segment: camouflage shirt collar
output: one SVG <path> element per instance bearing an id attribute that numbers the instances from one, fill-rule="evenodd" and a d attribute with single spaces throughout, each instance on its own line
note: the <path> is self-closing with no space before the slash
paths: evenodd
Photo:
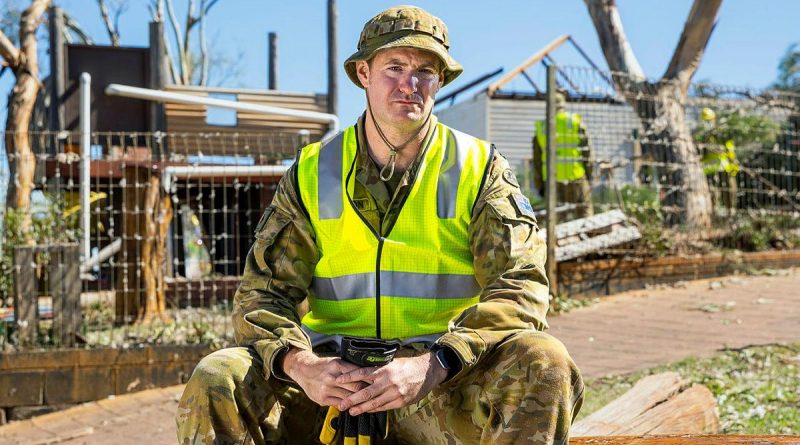
<path id="1" fill-rule="evenodd" d="M 380 208 L 387 208 L 392 199 L 391 195 L 384 181 L 380 180 L 380 170 L 369 154 L 366 142 L 365 126 L 366 112 L 359 117 L 357 124 L 357 130 L 358 150 L 356 162 L 356 178 L 369 192 L 377 202 Z M 422 148 L 409 169 L 405 171 L 397 186 L 395 193 L 412 182 L 435 132 L 438 121 L 435 115 L 431 115 L 429 129 L 422 143 Z"/>

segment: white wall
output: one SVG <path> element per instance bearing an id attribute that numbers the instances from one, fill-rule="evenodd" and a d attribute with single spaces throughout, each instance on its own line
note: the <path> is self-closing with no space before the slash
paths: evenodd
<path id="1" fill-rule="evenodd" d="M 489 139 L 488 135 L 486 107 L 487 107 L 487 97 L 484 93 L 477 96 L 455 104 L 450 107 L 438 109 L 435 114 L 441 122 L 455 129 L 481 139 Z"/>

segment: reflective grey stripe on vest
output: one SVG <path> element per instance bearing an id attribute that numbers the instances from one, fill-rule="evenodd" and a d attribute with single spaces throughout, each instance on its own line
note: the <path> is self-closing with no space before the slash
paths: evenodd
<path id="1" fill-rule="evenodd" d="M 337 219 L 341 217 L 343 210 L 342 185 L 343 141 L 343 133 L 339 133 L 330 141 L 322 147 L 319 155 L 318 166 L 318 211 L 320 220 L 331 219 Z"/>
<path id="2" fill-rule="evenodd" d="M 474 140 L 469 136 L 456 130 L 448 129 L 450 133 L 446 139 L 447 143 L 441 167 L 437 188 L 437 214 L 439 218 L 455 218 L 458 189 L 462 171 L 466 160 L 469 149 Z M 455 159 L 446 171 L 445 166 L 454 155 Z"/>
<path id="3" fill-rule="evenodd" d="M 480 288 L 473 275 L 437 274 L 431 274 L 407 272 L 380 271 L 381 294 L 387 296 L 428 299 L 445 299 L 468 298 L 479 294 Z M 366 298 L 374 298 L 376 293 L 376 282 L 374 273 L 360 273 L 331 278 L 313 277 L 311 286 L 316 298 L 323 300 L 332 300 L 339 301 Z"/>
<path id="4" fill-rule="evenodd" d="M 342 340 L 344 336 L 339 334 L 331 335 L 319 333 L 315 332 L 305 325 L 301 325 L 301 329 L 307 334 L 311 342 L 313 348 L 324 345 L 335 345 L 333 349 L 338 352 L 341 348 Z M 400 344 L 404 346 L 415 343 L 420 343 L 429 348 L 444 334 L 442 333 L 437 333 L 407 338 L 402 340 Z"/>

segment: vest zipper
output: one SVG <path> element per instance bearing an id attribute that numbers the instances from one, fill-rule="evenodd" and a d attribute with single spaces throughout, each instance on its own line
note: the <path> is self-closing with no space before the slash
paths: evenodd
<path id="1" fill-rule="evenodd" d="M 379 242 L 376 257 L 376 293 L 375 297 L 376 301 L 376 338 L 381 339 L 381 333 L 380 300 L 380 274 L 381 254 L 385 239 L 367 220 L 355 205 L 350 194 L 346 192 L 345 194 L 351 207 L 367 227 L 373 234 Z M 347 187 L 354 169 L 356 157 L 354 158 L 349 171 L 346 177 L 344 186 Z"/>
<path id="2" fill-rule="evenodd" d="M 381 236 L 378 240 L 379 242 L 377 251 L 376 268 L 376 338 L 381 339 L 381 306 L 380 308 L 381 301 L 380 297 L 381 293 L 380 286 L 380 271 L 382 248 L 383 247 L 385 238 Z"/>

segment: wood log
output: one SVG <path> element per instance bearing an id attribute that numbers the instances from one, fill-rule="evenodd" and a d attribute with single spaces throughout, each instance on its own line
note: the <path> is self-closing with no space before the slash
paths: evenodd
<path id="1" fill-rule="evenodd" d="M 648 434 L 717 433 L 720 428 L 719 416 L 714 396 L 709 389 L 702 385 L 694 385 L 665 402 L 656 406 L 644 414 L 639 416 L 615 434 L 622 435 Z"/>
<path id="2" fill-rule="evenodd" d="M 637 382 L 632 389 L 586 418 L 574 424 L 571 429 L 571 435 L 578 436 L 601 436 L 614 435 L 620 429 L 640 415 L 677 394 L 685 383 L 678 373 L 669 372 L 645 377 Z"/>
<path id="3" fill-rule="evenodd" d="M 647 434 L 699 434 L 716 433 L 720 428 L 716 402 L 710 391 L 702 385 L 695 385 L 685 390 L 687 383 L 676 372 L 668 372 L 646 377 L 637 382 L 632 389 L 588 417 L 574 424 L 571 430 L 571 436 L 635 436 Z"/>
<path id="4" fill-rule="evenodd" d="M 796 436 L 764 435 L 667 435 L 663 436 L 624 436 L 602 437 L 570 437 L 570 445 L 785 445 L 800 445 L 800 437 Z"/>

